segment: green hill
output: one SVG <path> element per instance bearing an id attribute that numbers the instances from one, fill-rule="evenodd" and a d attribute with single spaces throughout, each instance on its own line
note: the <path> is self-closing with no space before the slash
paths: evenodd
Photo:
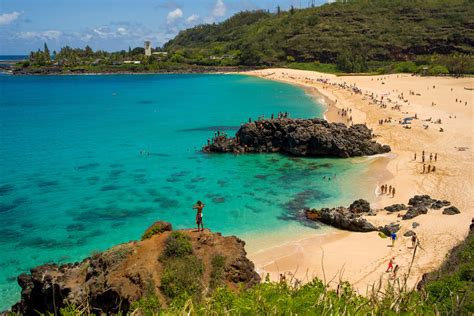
<path id="1" fill-rule="evenodd" d="M 166 50 L 189 62 L 205 63 L 209 60 L 218 60 L 223 64 L 256 65 L 278 65 L 289 62 L 305 63 L 310 62 L 335 63 L 339 65 L 358 64 L 353 70 L 349 65 L 347 70 L 360 71 L 366 70 L 367 63 L 416 60 L 418 56 L 446 55 L 457 53 L 471 55 L 474 51 L 474 2 L 469 0 L 347 0 L 305 9 L 294 9 L 272 13 L 264 11 L 241 12 L 219 24 L 201 25 L 181 32 L 164 46 Z"/>

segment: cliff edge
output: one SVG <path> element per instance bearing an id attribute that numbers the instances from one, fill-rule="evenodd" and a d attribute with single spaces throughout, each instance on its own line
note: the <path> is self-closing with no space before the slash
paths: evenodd
<path id="1" fill-rule="evenodd" d="M 17 280 L 22 289 L 21 300 L 12 307 L 12 311 L 25 315 L 35 315 L 49 312 L 56 313 L 61 308 L 69 304 L 77 306 L 88 306 L 89 310 L 95 313 L 109 313 L 128 312 L 134 302 L 151 295 L 156 296 L 162 305 L 166 305 L 184 292 L 198 298 L 209 294 L 217 287 L 226 285 L 235 289 L 240 283 L 248 287 L 259 282 L 260 278 L 254 270 L 254 264 L 247 259 L 243 241 L 233 236 L 226 237 L 208 230 L 201 231 L 187 230 L 172 231 L 171 224 L 163 222 L 156 222 L 144 234 L 141 241 L 134 241 L 113 247 L 106 251 L 95 254 L 79 263 L 59 265 L 47 264 L 32 269 L 30 273 L 20 275 Z"/>

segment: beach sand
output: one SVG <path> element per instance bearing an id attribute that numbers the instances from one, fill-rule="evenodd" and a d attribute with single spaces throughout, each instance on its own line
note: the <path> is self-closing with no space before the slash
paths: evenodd
<path id="1" fill-rule="evenodd" d="M 381 208 L 396 203 L 405 203 L 416 194 L 429 194 L 432 198 L 450 200 L 462 213 L 451 216 L 442 214 L 442 210 L 430 210 L 427 215 L 421 215 L 411 220 L 402 220 L 396 215 L 382 211 L 376 216 L 366 218 L 377 226 L 395 222 L 401 225 L 398 239 L 393 249 L 389 240 L 379 237 L 377 233 L 357 233 L 334 230 L 324 235 L 309 236 L 305 231 L 304 238 L 273 245 L 264 249 L 253 246 L 252 240 L 248 241 L 249 256 L 262 276 L 268 273 L 273 280 L 278 280 L 280 273 L 294 274 L 296 278 L 306 281 L 316 276 L 335 286 L 341 280 L 350 281 L 361 294 L 367 293 L 367 289 L 381 280 L 389 280 L 389 274 L 384 272 L 391 257 L 395 257 L 395 261 L 400 267 L 398 276 L 406 275 L 413 255 L 410 239 L 402 235 L 412 229 L 417 232 L 420 243 L 408 281 L 408 286 L 415 286 L 423 274 L 439 267 L 449 250 L 466 237 L 474 214 L 473 165 L 473 136 L 474 78 L 422 77 L 400 74 L 373 76 L 337 76 L 323 73 L 286 69 L 267 69 L 247 72 L 245 74 L 302 86 L 316 98 L 323 98 L 327 106 L 326 119 L 351 124 L 347 120 L 351 115 L 353 123 L 366 123 L 377 136 L 377 141 L 391 146 L 392 154 L 378 185 L 387 184 L 396 188 L 395 198 L 384 195 L 376 196 L 370 201 L 372 208 Z M 436 166 L 436 172 L 422 174 L 421 150 L 426 152 L 426 167 L 430 164 Z M 416 115 L 418 119 L 413 120 L 410 129 L 405 129 L 399 120 Z M 351 109 L 346 118 L 339 115 L 338 110 Z M 429 153 L 438 153 L 437 162 L 430 162 Z M 362 90 L 361 94 L 353 93 L 352 85 Z M 392 122 L 379 125 L 379 121 L 390 118 Z M 375 185 L 367 190 L 375 192 L 379 188 Z M 414 221 L 420 224 L 416 229 L 411 228 Z M 441 124 L 434 123 L 441 118 Z M 417 161 L 413 160 L 416 151 Z"/>

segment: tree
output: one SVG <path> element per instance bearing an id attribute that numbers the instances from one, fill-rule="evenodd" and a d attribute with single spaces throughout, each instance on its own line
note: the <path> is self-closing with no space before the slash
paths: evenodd
<path id="1" fill-rule="evenodd" d="M 353 50 L 346 50 L 339 54 L 337 61 L 337 66 L 340 70 L 351 73 L 357 73 L 362 72 L 367 70 L 367 65 L 365 57 L 360 53 Z"/>
<path id="2" fill-rule="evenodd" d="M 278 4 L 277 9 L 277 15 L 280 15 L 281 11 L 281 8 Z"/>
<path id="3" fill-rule="evenodd" d="M 295 11 L 294 7 L 295 6 L 291 5 L 290 10 L 290 14 L 293 15 Z"/>
<path id="4" fill-rule="evenodd" d="M 95 54 L 94 53 L 91 47 L 87 45 L 85 48 L 84 52 L 86 57 L 91 57 Z"/>
<path id="5" fill-rule="evenodd" d="M 44 52 L 43 50 L 44 62 L 46 63 L 50 63 L 51 61 L 51 57 L 49 49 L 46 43 L 44 43 Z"/>
<path id="6" fill-rule="evenodd" d="M 448 56 L 446 61 L 446 65 L 450 73 L 459 76 L 466 73 L 468 68 L 469 68 L 470 63 L 472 63 L 472 59 L 469 55 L 460 53 L 455 53 L 453 54 Z"/>

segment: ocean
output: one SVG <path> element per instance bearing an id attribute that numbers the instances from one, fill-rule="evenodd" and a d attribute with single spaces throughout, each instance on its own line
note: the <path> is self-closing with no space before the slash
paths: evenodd
<path id="1" fill-rule="evenodd" d="M 277 154 L 203 154 L 200 149 L 218 128 L 232 135 L 248 118 L 285 112 L 296 118 L 323 117 L 324 107 L 298 87 L 242 75 L 149 75 L 17 76 L 0 75 L 0 220 L 2 227 L 0 235 L 0 312 L 19 300 L 20 290 L 15 278 L 38 264 L 74 262 L 115 244 L 138 239 L 147 227 L 157 220 L 170 221 L 176 229 L 195 227 L 193 205 L 198 200 L 205 202 L 204 227 L 227 234 L 261 236 L 289 231 L 306 233 L 323 229 L 301 219 L 300 209 L 310 206 L 315 207 L 345 205 L 364 194 L 359 183 L 367 168 L 364 158 L 348 159 L 320 159 L 298 158 Z"/>

